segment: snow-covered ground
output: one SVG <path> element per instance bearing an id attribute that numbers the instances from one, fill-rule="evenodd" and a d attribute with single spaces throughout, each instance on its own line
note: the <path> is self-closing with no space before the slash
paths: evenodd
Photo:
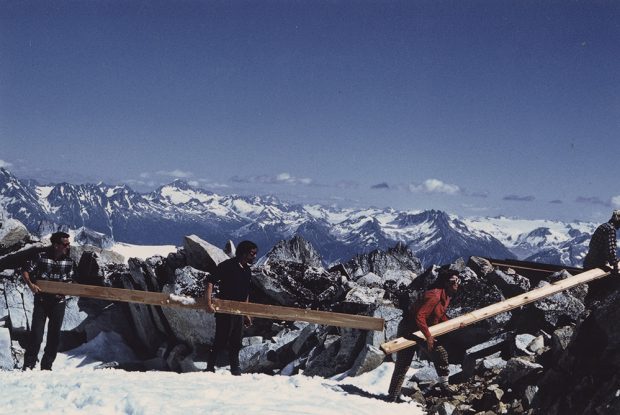
<path id="1" fill-rule="evenodd" d="M 111 250 L 123 256 L 126 262 L 130 258 L 137 258 L 143 260 L 151 256 L 160 255 L 165 257 L 172 252 L 176 252 L 177 248 L 173 245 L 132 245 L 130 244 L 117 242 L 112 246 Z"/>
<path id="2" fill-rule="evenodd" d="M 231 376 L 227 370 L 220 369 L 215 373 L 196 372 L 180 374 L 169 372 L 129 372 L 117 369 L 94 369 L 98 364 L 114 359 L 132 361 L 133 355 L 116 335 L 102 333 L 90 342 L 71 351 L 59 354 L 52 372 L 40 371 L 0 371 L 0 383 L 2 390 L 0 397 L 0 414 L 83 414 L 94 415 L 129 414 L 140 415 L 163 414 L 231 414 L 259 414 L 374 415 L 382 413 L 416 415 L 425 412 L 414 402 L 389 403 L 379 399 L 387 391 L 394 364 L 386 362 L 373 371 L 357 377 L 337 377 L 330 379 L 300 376 L 271 376 L 260 374 L 244 374 L 239 377 Z"/>

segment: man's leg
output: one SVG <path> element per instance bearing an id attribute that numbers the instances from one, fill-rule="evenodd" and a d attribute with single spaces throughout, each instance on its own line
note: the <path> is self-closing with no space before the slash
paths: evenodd
<path id="1" fill-rule="evenodd" d="M 215 313 L 216 327 L 213 348 L 212 346 L 207 363 L 207 371 L 214 372 L 217 358 L 221 351 L 226 348 L 227 343 L 230 331 L 230 315 L 219 313 Z"/>
<path id="2" fill-rule="evenodd" d="M 66 303 L 63 301 L 59 303 L 51 303 L 46 305 L 49 314 L 48 330 L 45 350 L 41 362 L 41 370 L 51 370 L 58 351 L 60 340 L 60 334 L 65 312 Z"/>
<path id="3" fill-rule="evenodd" d="M 448 353 L 444 346 L 440 345 L 436 345 L 432 352 L 433 362 L 435 366 L 435 369 L 439 377 L 439 385 L 442 389 L 446 391 L 450 391 L 449 380 L 449 358 Z"/>
<path id="4" fill-rule="evenodd" d="M 31 330 L 26 347 L 24 358 L 24 364 L 22 370 L 33 369 L 36 364 L 41 343 L 43 338 L 46 316 L 42 302 L 35 298 L 31 324 Z"/>
<path id="5" fill-rule="evenodd" d="M 243 316 L 231 316 L 231 326 L 229 338 L 229 358 L 231 369 L 231 374 L 238 376 L 241 372 L 239 358 L 239 353 L 241 348 L 243 331 Z"/>
<path id="6" fill-rule="evenodd" d="M 415 347 L 409 347 L 398 352 L 397 354 L 394 371 L 391 380 L 388 392 L 388 400 L 395 403 L 399 398 L 403 382 L 407 372 L 412 362 L 413 357 L 415 353 Z"/>

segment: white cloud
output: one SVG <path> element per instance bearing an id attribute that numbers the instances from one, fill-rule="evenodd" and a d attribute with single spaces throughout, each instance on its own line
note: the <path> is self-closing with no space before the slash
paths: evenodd
<path id="1" fill-rule="evenodd" d="M 620 208 L 620 195 L 619 195 L 611 198 L 611 202 L 614 207 L 616 208 Z"/>
<path id="2" fill-rule="evenodd" d="M 436 193 L 452 195 L 459 193 L 461 190 L 459 186 L 453 184 L 449 184 L 437 179 L 432 178 L 426 180 L 422 183 L 416 184 L 411 184 L 408 186 L 409 190 L 413 192 Z"/>
<path id="3" fill-rule="evenodd" d="M 276 181 L 281 183 L 294 184 L 299 184 L 308 185 L 312 183 L 312 180 L 309 178 L 298 178 L 293 176 L 286 172 L 285 173 L 281 173 L 276 176 Z"/>
<path id="4" fill-rule="evenodd" d="M 143 172 L 138 176 L 141 178 L 146 179 L 151 177 L 151 174 L 147 172 Z"/>
<path id="5" fill-rule="evenodd" d="M 172 177 L 177 178 L 188 178 L 193 176 L 193 173 L 180 170 L 178 169 L 174 169 L 176 170 L 168 171 L 163 171 L 161 170 L 156 172 L 157 175 Z"/>
<path id="6" fill-rule="evenodd" d="M 5 161 L 0 159 L 0 168 L 8 168 L 12 166 L 12 163 Z"/>
<path id="7" fill-rule="evenodd" d="M 263 175 L 244 177 L 234 176 L 236 177 L 231 178 L 232 181 L 240 183 L 253 183 L 276 184 L 308 185 L 313 184 L 313 180 L 309 178 L 301 178 L 293 176 L 289 172 L 284 172 L 275 176 L 269 175 Z"/>

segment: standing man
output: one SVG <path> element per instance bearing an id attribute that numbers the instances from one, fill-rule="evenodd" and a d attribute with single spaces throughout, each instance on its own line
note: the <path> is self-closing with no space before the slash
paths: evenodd
<path id="1" fill-rule="evenodd" d="M 251 266 L 256 257 L 258 248 L 256 244 L 250 241 L 241 241 L 236 250 L 236 256 L 223 262 L 218 265 L 216 273 L 208 280 L 206 293 L 207 311 L 212 313 L 216 312 L 212 302 L 213 285 L 219 282 L 219 295 L 221 299 L 248 302 L 251 276 Z M 232 375 L 239 376 L 241 372 L 239 360 L 239 352 L 241 348 L 243 324 L 248 326 L 252 324 L 251 317 L 219 313 L 215 313 L 216 328 L 214 344 L 208 359 L 207 371 L 214 372 L 216 360 L 219 353 L 228 346 L 229 357 Z"/>
<path id="2" fill-rule="evenodd" d="M 447 320 L 446 312 L 451 299 L 457 292 L 460 282 L 457 270 L 444 269 L 439 272 L 437 280 L 423 296 L 410 306 L 399 326 L 399 336 L 419 341 L 417 349 L 432 360 L 439 378 L 439 384 L 442 390 L 447 391 L 451 390 L 448 383 L 449 371 L 448 353 L 444 347 L 435 340 L 428 327 Z M 417 347 L 409 347 L 398 352 L 394 370 L 391 380 L 388 395 L 390 401 L 395 402 L 399 399 L 401 389 L 406 373 L 410 366 Z M 413 338 L 411 334 L 419 330 L 425 335 L 425 340 Z"/>
<path id="3" fill-rule="evenodd" d="M 601 268 L 606 269 L 608 265 L 612 267 L 612 273 L 618 277 L 617 238 L 616 230 L 620 228 L 620 210 L 614 210 L 609 221 L 598 226 L 591 238 L 588 252 L 585 257 L 583 265 L 585 269 Z M 611 290 L 614 291 L 618 289 L 620 285 L 618 279 L 613 277 L 591 281 L 588 285 L 588 293 L 585 300 L 588 305 L 606 296 Z"/>
<path id="4" fill-rule="evenodd" d="M 595 231 L 591 239 L 589 246 L 589 250 L 584 259 L 584 268 L 588 269 L 597 268 L 604 268 L 609 264 L 612 268 L 614 274 L 618 275 L 617 240 L 616 230 L 620 228 L 620 210 L 614 210 L 609 221 L 599 226 Z"/>
<path id="5" fill-rule="evenodd" d="M 76 268 L 75 263 L 69 256 L 70 243 L 68 234 L 63 232 L 57 232 L 51 235 L 51 246 L 46 250 L 38 254 L 34 261 L 23 271 L 22 278 L 34 294 L 34 305 L 32 317 L 30 340 L 26 347 L 23 370 L 34 368 L 37 361 L 38 355 L 43 337 L 46 319 L 49 319 L 47 338 L 44 354 L 41 360 L 41 370 L 51 370 L 58 351 L 61 327 L 63 322 L 66 304 L 64 295 L 43 294 L 35 282 L 39 279 L 64 282 L 70 282 L 74 279 Z"/>

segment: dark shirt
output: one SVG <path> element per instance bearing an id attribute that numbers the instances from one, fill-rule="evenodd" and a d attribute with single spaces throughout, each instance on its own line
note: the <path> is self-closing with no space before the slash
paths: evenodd
<path id="1" fill-rule="evenodd" d="M 617 267 L 617 255 L 616 251 L 617 247 L 616 234 L 616 230 L 612 223 L 608 222 L 599 226 L 595 231 L 591 239 L 589 246 L 589 250 L 584 260 L 584 268 L 590 268 L 603 266 L 607 263 Z"/>
<path id="2" fill-rule="evenodd" d="M 219 283 L 219 297 L 223 299 L 239 301 L 246 301 L 248 298 L 250 286 L 251 272 L 250 267 L 242 267 L 239 261 L 234 257 L 223 262 L 218 265 L 216 273 L 210 277 L 209 282 L 215 284 Z"/>
<path id="3" fill-rule="evenodd" d="M 39 253 L 36 257 L 24 270 L 28 272 L 31 280 L 34 284 L 38 279 L 62 282 L 72 282 L 76 274 L 76 266 L 74 260 L 67 255 L 63 256 L 54 261 L 52 254 L 48 249 Z M 59 296 L 52 294 L 37 294 L 34 298 L 42 298 L 49 300 L 63 301 L 65 296 Z"/>

